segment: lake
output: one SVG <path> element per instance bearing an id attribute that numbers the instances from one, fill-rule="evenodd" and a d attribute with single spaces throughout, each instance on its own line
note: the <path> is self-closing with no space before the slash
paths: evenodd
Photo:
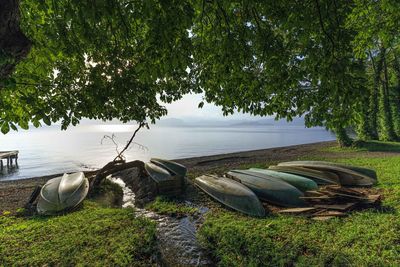
<path id="1" fill-rule="evenodd" d="M 59 126 L 44 127 L 27 131 L 11 132 L 6 135 L 0 135 L 0 151 L 13 150 L 19 150 L 19 167 L 11 170 L 4 169 L 0 176 L 0 180 L 18 179 L 60 173 L 99 168 L 116 157 L 116 147 L 110 138 L 102 138 L 106 135 L 111 136 L 114 132 L 115 140 L 121 150 L 135 129 L 136 125 L 106 124 L 98 125 L 80 125 L 76 127 L 72 127 L 66 131 L 61 131 Z M 137 159 L 146 161 L 153 157 L 172 159 L 211 155 L 234 152 L 261 149 L 316 142 L 334 140 L 336 136 L 322 128 L 305 128 L 301 126 L 257 126 L 235 127 L 167 127 L 153 126 L 149 129 L 142 129 L 134 140 L 138 142 L 126 154 L 127 160 L 133 160 Z"/>

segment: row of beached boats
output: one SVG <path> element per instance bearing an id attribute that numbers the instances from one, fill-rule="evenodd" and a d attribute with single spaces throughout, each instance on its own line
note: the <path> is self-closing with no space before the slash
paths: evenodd
<path id="1" fill-rule="evenodd" d="M 51 179 L 41 188 L 37 205 L 37 211 L 39 214 L 50 215 L 74 209 L 86 198 L 89 188 L 89 182 L 82 171 L 77 173 L 67 174 Z M 152 158 L 149 162 L 145 164 L 145 169 L 149 175 L 154 181 L 160 194 L 177 194 L 181 193 L 187 169 L 183 165 L 167 160 Z"/>
<path id="2" fill-rule="evenodd" d="M 303 198 L 305 191 L 310 191 L 317 190 L 319 186 L 338 184 L 344 186 L 352 186 L 356 187 L 365 186 L 371 186 L 377 183 L 377 176 L 375 171 L 370 169 L 329 162 L 317 161 L 294 161 L 280 163 L 276 166 L 271 166 L 267 169 L 252 168 L 245 170 L 232 170 L 226 173 L 225 176 L 209 175 L 204 175 L 196 178 L 195 183 L 199 188 L 216 200 L 229 207 L 240 212 L 253 216 L 261 217 L 265 215 L 265 210 L 261 202 L 267 202 L 274 205 L 286 207 L 305 207 L 309 205 Z"/>
<path id="3" fill-rule="evenodd" d="M 290 207 L 305 207 L 309 204 L 303 198 L 305 192 L 317 190 L 319 186 L 336 184 L 346 186 L 371 186 L 377 183 L 377 177 L 375 171 L 370 169 L 328 162 L 316 161 L 294 161 L 280 163 L 276 166 L 270 166 L 269 169 L 252 168 L 245 170 L 231 170 L 223 176 L 211 175 L 203 175 L 195 179 L 195 185 L 216 200 L 233 209 L 252 216 L 265 216 L 265 210 L 261 202 L 267 202 L 277 206 Z M 89 188 L 89 181 L 81 171 L 77 173 L 67 174 L 49 180 L 41 189 L 37 207 L 37 211 L 41 214 L 53 214 L 72 209 L 79 205 L 87 195 Z M 157 188 L 157 194 L 175 196 L 181 194 L 184 187 L 184 181 L 187 171 L 186 167 L 173 161 L 154 158 L 144 165 L 148 175 L 154 182 Z"/>

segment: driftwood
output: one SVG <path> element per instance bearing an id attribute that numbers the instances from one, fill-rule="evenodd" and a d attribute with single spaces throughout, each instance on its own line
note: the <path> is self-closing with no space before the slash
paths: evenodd
<path id="1" fill-rule="evenodd" d="M 146 173 L 144 166 L 144 162 L 138 160 L 129 162 L 125 162 L 124 158 L 123 153 L 128 149 L 139 130 L 143 127 L 147 125 L 146 123 L 140 121 L 139 125 L 132 135 L 130 139 L 125 146 L 122 151 L 118 153 L 114 160 L 108 163 L 103 167 L 99 170 L 98 170 L 96 175 L 90 182 L 89 193 L 94 192 L 105 178 L 110 175 L 117 172 L 128 169 L 133 168 L 139 168 L 139 176 Z"/>
<path id="2" fill-rule="evenodd" d="M 347 216 L 350 211 L 357 210 L 361 210 L 367 208 L 376 208 L 380 206 L 381 202 L 381 195 L 375 192 L 371 192 L 372 190 L 360 188 L 355 189 L 347 188 L 337 185 L 327 185 L 329 186 L 322 187 L 317 190 L 309 191 L 305 192 L 305 197 L 300 197 L 309 203 L 310 207 L 304 208 L 294 208 L 279 210 L 278 213 L 284 214 L 301 215 L 312 218 L 316 220 L 327 220 L 336 217 L 342 217 Z"/>
<path id="3" fill-rule="evenodd" d="M 126 162 L 122 160 L 118 160 L 116 161 L 112 161 L 105 165 L 102 169 L 98 170 L 95 176 L 90 181 L 89 193 L 90 193 L 94 192 L 105 178 L 110 175 L 120 171 L 132 168 L 138 168 L 140 173 L 139 175 L 145 175 L 147 176 L 144 166 L 144 162 L 143 162 L 139 160 L 128 162 Z"/>

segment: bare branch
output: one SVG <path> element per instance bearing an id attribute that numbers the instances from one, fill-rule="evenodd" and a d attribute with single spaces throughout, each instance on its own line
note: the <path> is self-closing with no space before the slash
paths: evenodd
<path id="1" fill-rule="evenodd" d="M 137 133 L 140 129 L 146 125 L 146 123 L 144 122 L 140 122 L 138 128 L 136 129 L 128 142 L 121 152 L 120 151 L 116 157 L 115 157 L 113 161 L 115 162 L 119 160 L 125 161 L 124 160 L 123 153 L 128 149 Z"/>

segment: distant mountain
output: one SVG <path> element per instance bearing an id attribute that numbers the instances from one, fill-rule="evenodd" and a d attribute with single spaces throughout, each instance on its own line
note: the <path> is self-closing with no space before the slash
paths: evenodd
<path id="1" fill-rule="evenodd" d="M 171 118 L 165 118 L 167 119 L 162 119 L 156 122 L 156 126 L 167 127 L 245 127 L 277 126 L 304 126 L 304 118 L 294 118 L 292 122 L 288 122 L 284 119 L 278 120 L 277 121 L 272 118 L 259 119 L 249 120 L 231 120 L 227 119 L 223 120 L 217 120 L 202 118 L 187 118 L 183 119 Z"/>
<path id="2" fill-rule="evenodd" d="M 162 119 L 156 122 L 156 125 L 159 126 L 176 127 L 183 127 L 187 126 L 187 124 L 184 120 L 175 118 L 165 118 L 167 119 Z"/>
<path id="3" fill-rule="evenodd" d="M 295 117 L 291 122 L 287 122 L 287 120 L 286 119 L 282 119 L 275 121 L 277 120 L 272 119 L 268 119 L 271 124 L 278 126 L 305 126 L 305 122 L 304 118 L 300 117 Z"/>
<path id="4" fill-rule="evenodd" d="M 276 120 L 272 118 L 264 118 L 266 119 L 253 120 L 249 120 L 236 122 L 231 124 L 231 126 L 304 126 L 305 124 L 304 119 L 302 118 L 294 118 L 293 121 L 289 122 L 285 119 Z"/>
<path id="5" fill-rule="evenodd" d="M 244 120 L 246 121 L 241 121 L 230 124 L 229 126 L 235 127 L 246 126 L 272 126 L 273 124 L 268 121 L 262 120 L 254 120 L 256 121 L 250 120 Z"/>

